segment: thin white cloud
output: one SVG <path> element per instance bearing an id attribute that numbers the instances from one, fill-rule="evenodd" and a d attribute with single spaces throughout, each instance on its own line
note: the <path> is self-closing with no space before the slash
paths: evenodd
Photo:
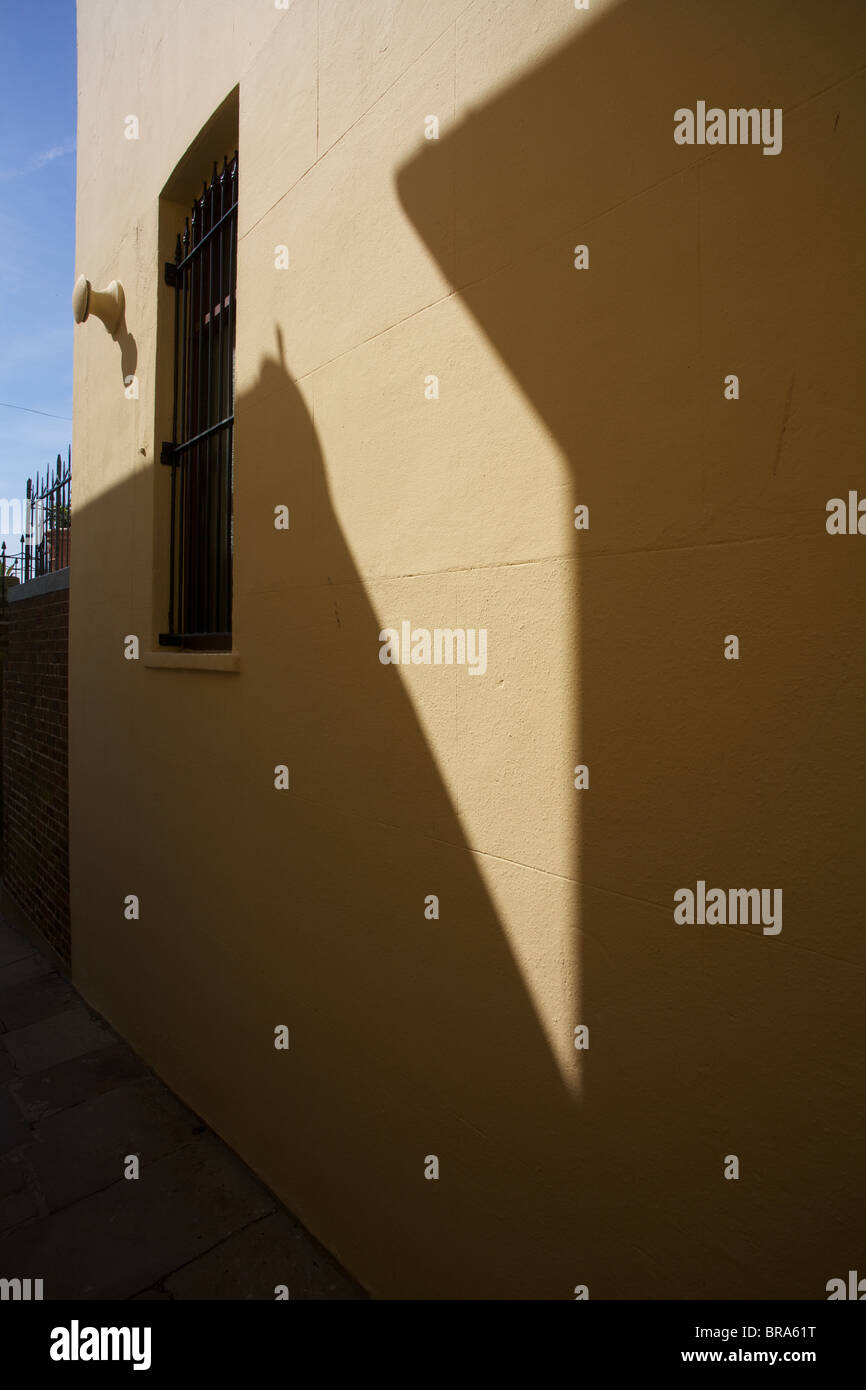
<path id="1" fill-rule="evenodd" d="M 30 168 L 35 171 L 56 159 L 74 152 L 74 143 L 68 143 L 63 145 L 55 146 L 39 155 L 32 161 Z"/>
<path id="2" fill-rule="evenodd" d="M 0 171 L 0 181 L 6 181 L 40 171 L 44 167 L 57 159 L 72 154 L 75 149 L 74 141 L 64 144 L 52 147 L 36 156 L 23 166 L 17 169 Z"/>

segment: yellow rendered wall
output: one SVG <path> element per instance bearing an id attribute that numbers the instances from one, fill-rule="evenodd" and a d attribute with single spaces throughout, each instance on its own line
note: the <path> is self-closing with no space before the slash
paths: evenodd
<path id="1" fill-rule="evenodd" d="M 865 10 L 856 0 L 821 3 L 559 0 L 294 0 L 287 8 L 222 0 L 79 0 L 78 274 L 125 285 L 126 325 L 117 342 L 93 319 L 76 331 L 70 737 L 73 973 L 81 990 L 376 1296 L 409 1298 L 598 1298 L 824 1298 L 826 1282 L 862 1262 L 862 1092 L 864 535 L 829 536 L 826 503 L 863 485 Z M 240 186 L 236 386 L 234 672 L 153 668 L 164 565 L 165 291 L 161 271 L 175 240 L 159 196 L 190 145 L 234 87 L 239 89 Z M 783 110 L 784 148 L 679 146 L 674 111 L 698 103 Z M 784 890 L 783 929 L 675 923 L 674 892 L 697 884 Z M 488 630 L 488 670 L 380 663 L 379 631 L 401 625 Z M 126 895 L 140 896 L 140 921 L 123 919 Z M 290 767 L 290 790 L 274 790 L 275 765 Z M 273 528 L 276 505 L 290 507 L 290 531 Z M 142 659 L 123 658 L 127 635 L 139 635 Z M 274 1050 L 276 1025 L 289 1026 L 290 1050 Z"/>

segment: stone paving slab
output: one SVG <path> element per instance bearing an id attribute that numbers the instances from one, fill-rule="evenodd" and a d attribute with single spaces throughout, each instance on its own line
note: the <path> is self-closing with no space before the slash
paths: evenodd
<path id="1" fill-rule="evenodd" d="M 28 1170 L 20 1154 L 13 1154 L 0 1157 L 0 1199 L 4 1198 L 26 1186 Z"/>
<path id="2" fill-rule="evenodd" d="M 34 1140 L 27 1155 L 50 1210 L 57 1210 L 122 1179 L 125 1157 L 129 1154 L 137 1155 L 142 1165 L 157 1161 L 191 1140 L 202 1127 L 195 1116 L 154 1077 L 148 1076 L 62 1111 L 35 1124 Z"/>
<path id="3" fill-rule="evenodd" d="M 2 1089 L 0 1093 L 0 1154 L 4 1154 L 19 1147 L 29 1141 L 31 1137 L 30 1128 L 8 1090 Z"/>
<path id="4" fill-rule="evenodd" d="M 250 1225 L 181 1269 L 164 1281 L 164 1289 L 176 1299 L 273 1300 L 278 1285 L 286 1285 L 290 1299 L 321 1300 L 364 1298 L 363 1292 L 335 1263 L 327 1252 L 310 1250 L 311 1237 L 287 1211 L 280 1210 Z"/>
<path id="5" fill-rule="evenodd" d="M 0 964 L 0 991 L 4 991 L 22 982 L 42 976 L 56 973 L 52 965 L 44 958 L 31 950 L 28 954 L 19 957 L 5 965 Z"/>
<path id="6" fill-rule="evenodd" d="M 287 1285 L 291 1299 L 362 1299 L 368 1296 L 225 1144 L 146 1067 L 31 944 L 0 920 L 0 1278 L 42 1278 L 45 1299 L 274 1299 L 276 1285 Z M 139 1177 L 125 1177 L 127 1156 L 138 1156 Z"/>
<path id="7" fill-rule="evenodd" d="M 0 1023 L 3 1031 L 20 1028 L 50 1016 L 75 998 L 74 992 L 70 984 L 54 971 L 40 976 L 30 978 L 0 990 Z"/>
<path id="8" fill-rule="evenodd" d="M 274 1197 L 216 1137 L 208 1133 L 153 1165 L 143 1164 L 139 1180 L 122 1180 L 45 1218 L 34 1220 L 0 1239 L 0 1266 L 5 1271 L 32 1271 L 31 1277 L 43 1278 L 45 1299 L 127 1299 L 275 1207 Z"/>
<path id="9" fill-rule="evenodd" d="M 130 1079 L 142 1075 L 146 1070 L 143 1062 L 123 1043 L 115 1042 L 111 1047 L 69 1061 L 10 1083 L 10 1090 L 23 1113 L 31 1120 L 54 1113 L 111 1089 Z"/>
<path id="10" fill-rule="evenodd" d="M 25 1187 L 0 1200 L 0 1238 L 26 1224 L 41 1214 L 39 1202 L 32 1191 Z"/>
<path id="11" fill-rule="evenodd" d="M 74 1002 L 60 1012 L 19 1029 L 7 1030 L 3 1040 L 4 1047 L 19 1075 L 24 1076 L 111 1045 L 113 1038 L 108 1029 L 95 1021 L 88 1010 L 80 1002 Z"/>
<path id="12" fill-rule="evenodd" d="M 0 922 L 0 967 L 4 967 L 15 962 L 35 954 L 33 947 L 24 937 L 3 922 Z"/>

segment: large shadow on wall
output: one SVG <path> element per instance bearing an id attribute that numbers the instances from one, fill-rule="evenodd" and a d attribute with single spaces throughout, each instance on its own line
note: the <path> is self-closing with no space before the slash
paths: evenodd
<path id="1" fill-rule="evenodd" d="M 116 632 L 143 632 L 150 613 L 148 572 L 130 554 L 129 531 L 140 525 L 139 559 L 149 546 L 150 467 L 79 509 L 72 595 L 72 786 L 73 952 L 78 986 L 168 1083 L 247 1161 L 348 1268 L 388 1298 L 569 1297 L 577 1246 L 606 1263 L 607 1224 L 596 1176 L 617 1163 L 581 1128 L 524 981 L 416 710 L 404 668 L 379 662 L 382 611 L 406 596 L 404 581 L 369 582 L 360 574 L 332 498 L 314 418 L 314 384 L 293 382 L 280 329 L 236 404 L 234 612 L 242 666 L 238 674 L 160 670 L 122 661 Z M 62 1230 L 51 1247 L 62 1288 L 93 1287 L 88 1252 Z M 147 883 L 148 932 L 117 933 L 115 920 L 130 883 Z M 92 601 L 109 573 L 140 591 L 135 609 L 120 580 L 104 605 Z M 442 686 L 469 676 L 454 666 L 420 671 Z M 291 1028 L 289 1053 L 273 1049 L 273 1028 L 283 1021 Z M 289 503 L 292 528 L 276 532 L 272 508 Z M 282 762 L 290 769 L 290 790 L 277 793 L 272 772 Z M 440 1182 L 424 1180 L 425 1156 L 441 1161 Z M 424 917 L 431 893 L 441 901 L 438 921 Z M 382 500 L 382 526 L 400 524 Z M 453 727 L 453 684 L 443 708 Z"/>
<path id="2" fill-rule="evenodd" d="M 600 1297 L 816 1297 L 862 1238 L 850 1230 L 864 1148 L 851 1127 L 863 1065 L 852 964 L 863 961 L 857 924 L 863 881 L 848 805 L 862 797 L 862 773 L 845 757 L 846 746 L 864 747 L 855 694 L 863 674 L 864 588 L 850 540 L 834 544 L 824 532 L 826 498 L 845 494 L 858 452 L 847 421 L 863 347 L 850 302 L 858 213 L 851 175 L 863 126 L 864 15 L 858 6 L 750 3 L 718 7 L 676 3 L 623 4 L 598 19 L 575 17 L 575 38 L 424 149 L 396 177 L 407 215 L 523 393 L 557 439 L 569 488 L 562 505 L 589 508 L 590 528 L 574 535 L 574 626 L 562 632 L 562 649 L 574 655 L 574 763 L 590 766 L 590 790 L 577 792 L 580 1020 L 591 1028 L 579 1108 L 564 1128 L 575 1189 L 588 1183 L 593 1207 L 568 1228 L 574 1276 Z M 674 109 L 697 104 L 784 108 L 784 150 L 683 148 L 673 142 Z M 761 925 L 679 926 L 673 922 L 674 890 L 710 886 L 783 888 L 783 931 L 764 935 Z M 802 276 L 803 225 L 839 276 Z M 726 374 L 740 374 L 741 399 L 724 399 Z M 739 663 L 722 656 L 729 633 L 741 639 Z M 722 1177 L 729 1154 L 742 1164 L 738 1182 Z M 588 270 L 574 265 L 578 245 L 588 247 Z"/>
<path id="3" fill-rule="evenodd" d="M 275 864 L 288 887 L 285 929 L 268 947 L 268 977 L 279 982 L 276 995 L 316 1062 L 294 1080 L 292 1147 L 299 1115 L 314 1127 L 312 1153 L 339 1152 L 346 1167 L 335 1188 L 327 1178 L 316 1192 L 301 1178 L 301 1210 L 351 1212 L 357 1196 L 381 1215 L 382 1237 L 395 1271 L 389 1297 L 567 1296 L 571 1237 L 593 1221 L 594 1201 L 580 1198 L 564 1213 L 561 1195 L 574 1158 L 575 1112 L 551 1055 L 526 987 L 408 691 L 404 669 L 377 660 L 390 583 L 383 579 L 375 595 L 359 574 L 330 495 L 309 387 L 292 382 L 279 329 L 276 349 L 261 365 L 255 386 L 237 401 L 238 475 L 255 459 L 255 497 L 292 500 L 290 535 L 257 553 L 255 573 L 241 579 L 244 677 L 250 694 L 246 756 L 250 766 L 274 764 L 274 749 L 285 749 L 292 791 L 257 822 L 270 824 L 257 848 L 264 886 Z M 425 1154 L 438 1155 L 443 1175 L 438 1186 L 422 1177 Z M 352 1261 L 338 1226 L 316 1231 Z M 443 668 L 430 673 L 444 681 L 467 679 L 467 671 Z M 423 915 L 428 893 L 440 898 L 440 920 Z M 238 505 L 238 553 L 249 553 Z M 397 525 L 384 498 L 381 524 Z M 265 891 L 261 913 L 273 918 L 273 906 Z M 522 1251 L 522 1271 L 509 1264 L 516 1250 Z M 251 517 L 250 546 L 261 522 Z"/>

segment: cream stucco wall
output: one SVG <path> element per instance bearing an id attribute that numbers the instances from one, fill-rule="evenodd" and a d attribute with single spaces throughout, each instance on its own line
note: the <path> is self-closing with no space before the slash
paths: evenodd
<path id="1" fill-rule="evenodd" d="M 866 125 L 866 17 L 859 5 L 619 3 L 518 0 L 294 0 L 285 11 L 263 3 L 79 0 L 78 273 L 126 287 L 126 328 L 117 343 L 93 320 L 75 333 L 75 547 L 71 592 L 70 741 L 73 966 L 78 986 L 375 1294 L 399 1297 L 569 1297 L 580 1283 L 595 1297 L 815 1297 L 862 1256 L 851 1226 L 861 1160 L 850 1118 L 864 1070 L 855 981 L 862 967 L 861 858 L 851 807 L 862 790 L 862 538 L 826 535 L 825 500 L 857 486 L 862 446 L 862 189 L 855 174 Z M 237 672 L 158 669 L 122 656 L 127 633 L 155 651 L 165 559 L 164 482 L 158 461 L 167 403 L 165 260 L 173 254 L 173 212 L 159 198 L 187 150 L 236 87 L 240 160 L 234 621 Z M 697 101 L 784 109 L 784 152 L 677 147 L 672 112 Z M 673 892 L 696 883 L 784 888 L 784 931 L 675 925 Z M 412 625 L 488 629 L 488 671 L 380 665 L 378 631 Z M 723 660 L 725 634 L 740 635 L 740 662 Z M 574 244 L 590 245 L 590 270 L 573 270 Z M 273 530 L 276 504 L 291 507 L 290 532 Z M 723 400 L 726 373 L 740 375 L 741 399 Z M 590 765 L 590 790 L 574 790 L 574 764 Z M 123 920 L 128 893 L 140 895 L 141 921 Z M 740 1155 L 740 1181 L 721 1176 L 728 1153 Z M 278 763 L 290 766 L 291 791 L 274 791 Z M 574 531 L 576 504 L 590 506 L 590 530 Z M 589 1051 L 572 1048 L 575 1025 L 590 1027 Z M 272 1047 L 278 1023 L 292 1033 L 287 1054 Z M 426 895 L 440 896 L 440 920 L 424 919 Z M 440 1159 L 438 1183 L 423 1177 L 428 1154 Z"/>

